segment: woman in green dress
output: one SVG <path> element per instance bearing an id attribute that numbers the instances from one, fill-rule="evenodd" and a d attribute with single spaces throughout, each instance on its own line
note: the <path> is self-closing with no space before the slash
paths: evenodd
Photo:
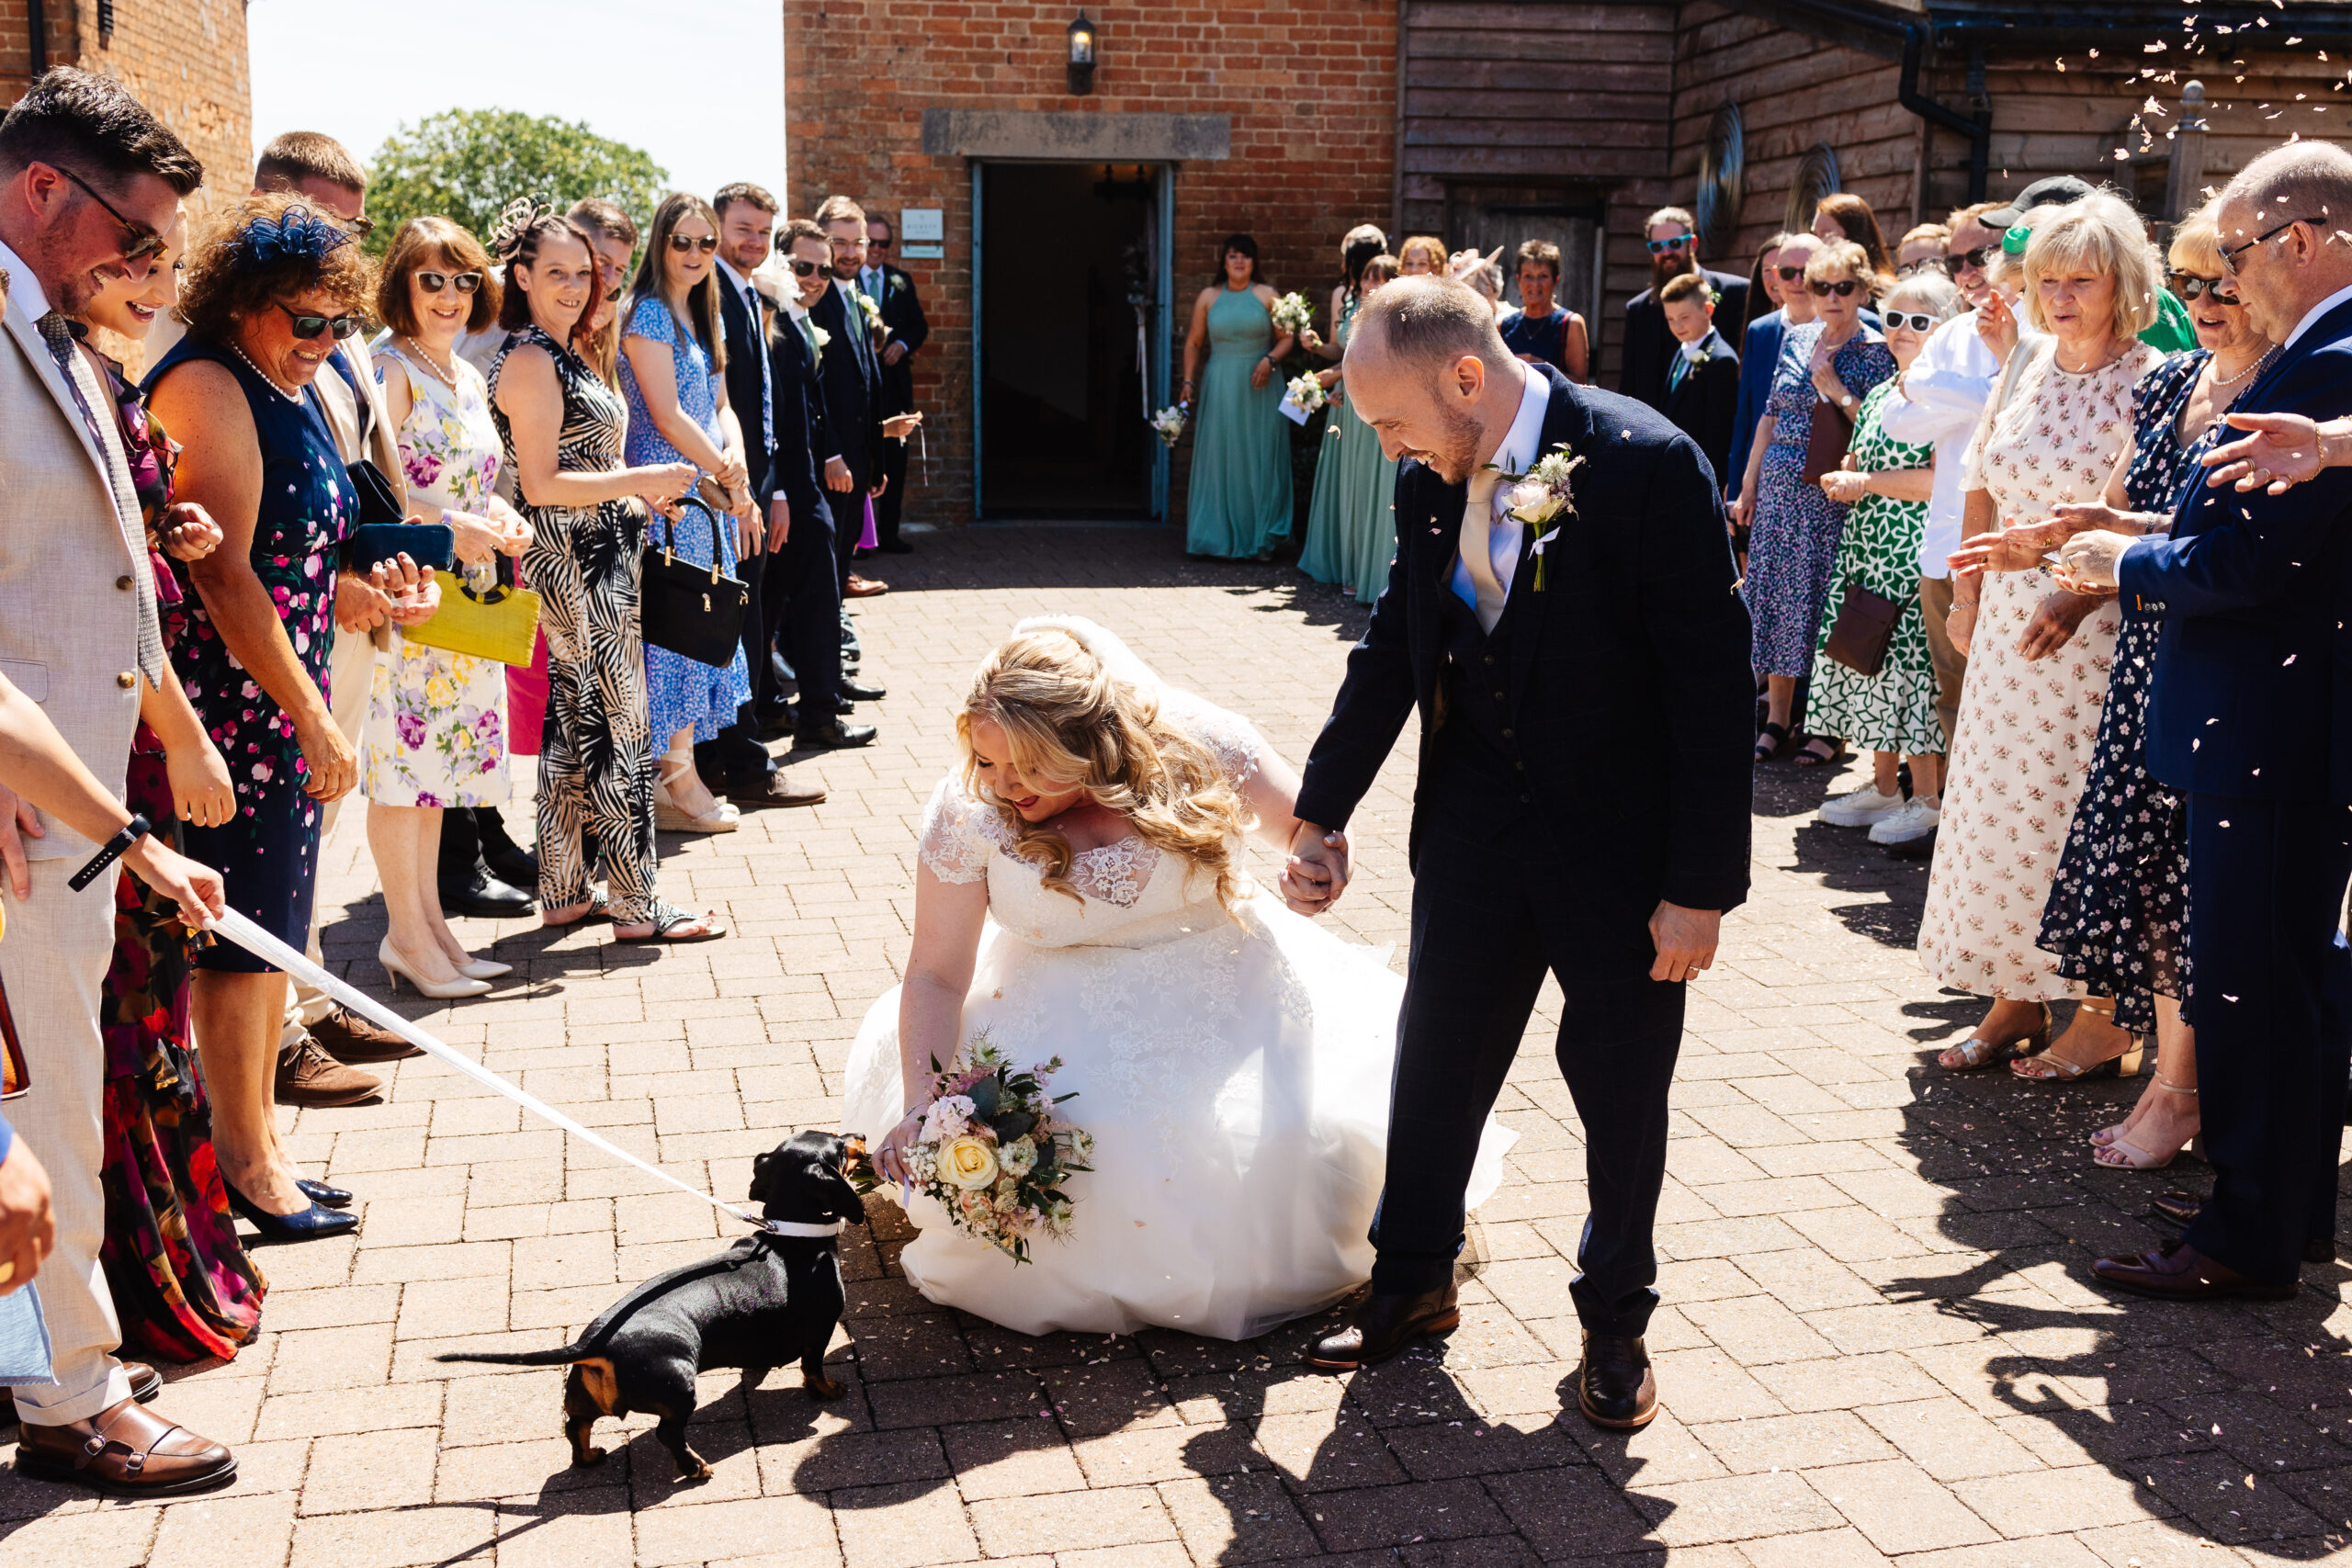
<path id="1" fill-rule="evenodd" d="M 1396 546 L 1392 505 L 1396 461 L 1384 455 L 1377 434 L 1357 416 L 1345 398 L 1342 364 L 1317 372 L 1331 400 L 1317 467 L 1300 570 L 1317 582 L 1338 582 L 1347 594 L 1369 604 L 1384 588 Z M 1354 280 L 1335 294 L 1336 341 L 1332 357 L 1341 357 L 1363 298 L 1397 274 L 1397 259 L 1383 253 L 1366 258 L 1350 257 Z M 1320 354 L 1324 346 L 1310 330 L 1301 339 L 1308 352 Z"/>
<path id="2" fill-rule="evenodd" d="M 1851 506 L 1838 546 L 1812 664 L 1807 728 L 1819 736 L 1846 738 L 1875 754 L 1872 783 L 1823 803 L 1818 818 L 1832 826 L 1871 828 L 1906 810 L 1932 818 L 1939 806 L 1943 738 L 1936 709 L 1938 691 L 1917 589 L 1935 457 L 1932 445 L 1905 446 L 1886 436 L 1881 418 L 1887 402 L 1901 396 L 1902 378 L 1937 326 L 1957 311 L 1960 298 L 1951 279 L 1939 272 L 1924 271 L 1905 279 L 1882 302 L 1887 342 L 1899 373 L 1872 389 L 1860 404 L 1845 465 L 1821 477 L 1828 500 Z M 1830 657 L 1826 647 L 1849 584 L 1855 584 L 1904 606 L 1877 674 L 1867 676 Z M 1914 802 L 1905 803 L 1897 776 L 1899 761 L 1909 758 Z"/>
<path id="3" fill-rule="evenodd" d="M 1189 555 L 1263 560 L 1271 558 L 1275 541 L 1290 534 L 1293 491 L 1287 428 L 1279 410 L 1283 389 L 1274 368 L 1295 341 L 1289 333 L 1277 333 L 1270 313 L 1276 298 L 1271 287 L 1256 281 L 1257 243 L 1247 234 L 1234 234 L 1223 242 L 1223 281 L 1198 295 L 1186 340 L 1182 400 L 1199 399 L 1194 421 L 1186 548 Z"/>

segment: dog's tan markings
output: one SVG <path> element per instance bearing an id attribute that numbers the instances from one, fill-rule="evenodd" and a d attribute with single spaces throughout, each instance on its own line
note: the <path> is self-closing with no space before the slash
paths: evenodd
<path id="1" fill-rule="evenodd" d="M 576 1363 L 583 1389 L 599 1412 L 607 1416 L 616 1415 L 619 1398 L 616 1372 L 609 1358 L 588 1358 Z"/>

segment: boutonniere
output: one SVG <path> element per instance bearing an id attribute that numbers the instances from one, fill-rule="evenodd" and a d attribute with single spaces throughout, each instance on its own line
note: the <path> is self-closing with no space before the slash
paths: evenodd
<path id="1" fill-rule="evenodd" d="M 1571 453 L 1566 442 L 1560 443 L 1524 474 L 1512 474 L 1491 464 L 1487 467 L 1504 473 L 1509 484 L 1505 493 L 1505 513 L 1527 527 L 1540 529 L 1559 516 L 1573 517 L 1572 476 L 1586 459 Z M 1546 589 L 1545 548 L 1561 532 L 1556 525 L 1537 536 L 1532 547 L 1537 561 L 1533 592 L 1543 592 Z"/>
<path id="2" fill-rule="evenodd" d="M 866 323 L 870 329 L 880 330 L 884 325 L 880 306 L 869 296 L 860 290 L 855 294 L 855 298 L 864 313 Z"/>
<path id="3" fill-rule="evenodd" d="M 1709 364 L 1713 356 L 1711 350 L 1702 348 L 1686 356 L 1693 368 Z"/>
<path id="4" fill-rule="evenodd" d="M 812 321 L 809 323 L 814 342 L 820 355 L 830 344 L 831 335 L 827 329 Z"/>

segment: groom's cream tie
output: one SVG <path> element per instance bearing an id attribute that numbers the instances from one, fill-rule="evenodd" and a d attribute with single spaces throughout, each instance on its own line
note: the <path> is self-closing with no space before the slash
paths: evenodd
<path id="1" fill-rule="evenodd" d="M 1493 468 L 1481 468 L 1474 472 L 1467 483 L 1467 494 L 1459 536 L 1460 556 L 1476 593 L 1474 610 L 1483 631 L 1491 634 L 1502 615 L 1507 592 L 1495 572 L 1491 558 L 1492 501 L 1504 477 Z"/>

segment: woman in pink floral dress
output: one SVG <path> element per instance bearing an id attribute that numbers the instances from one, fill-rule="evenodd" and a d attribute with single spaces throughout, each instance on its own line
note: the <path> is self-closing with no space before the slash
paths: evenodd
<path id="1" fill-rule="evenodd" d="M 2049 1001 L 2078 993 L 2037 942 L 2042 914 L 2092 758 L 2120 623 L 2115 602 L 2065 592 L 2046 567 L 1962 576 L 1956 590 L 1951 633 L 1970 656 L 1918 947 L 1928 972 L 1943 986 L 1996 998 L 1972 1036 L 1939 1056 L 1948 1070 L 1984 1067 L 2023 1044 L 2042 1054 L 2013 1066 L 2022 1077 L 2071 1079 L 2125 1059 L 2133 1041 L 2112 1024 L 2112 1001 L 2086 999 L 2064 1038 L 2051 1047 Z M 2022 307 L 2030 322 L 2051 337 L 2017 347 L 1966 457 L 1967 535 L 2047 519 L 2055 504 L 2096 500 L 2132 433 L 2132 389 L 2161 355 L 2134 336 L 2154 319 L 2162 269 L 2136 216 L 2120 200 L 2103 194 L 2043 212 L 2022 253 Z M 1982 331 L 2016 339 L 2008 312 L 1993 310 Z"/>

